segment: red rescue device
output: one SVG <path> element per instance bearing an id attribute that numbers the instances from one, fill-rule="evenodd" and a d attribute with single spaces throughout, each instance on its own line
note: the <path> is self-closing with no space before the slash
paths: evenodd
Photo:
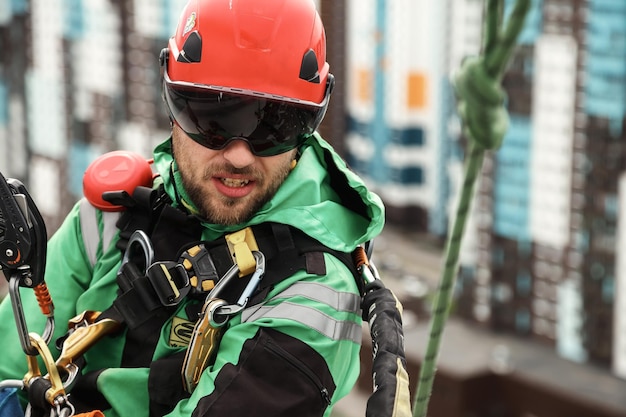
<path id="1" fill-rule="evenodd" d="M 137 153 L 126 151 L 112 151 L 99 157 L 90 164 L 83 176 L 83 192 L 88 201 L 97 208 L 104 211 L 122 211 L 123 206 L 115 205 L 102 198 L 103 193 L 113 191 L 124 191 L 131 195 L 137 186 L 152 187 L 154 176 L 151 166 L 151 160 L 147 160 Z"/>

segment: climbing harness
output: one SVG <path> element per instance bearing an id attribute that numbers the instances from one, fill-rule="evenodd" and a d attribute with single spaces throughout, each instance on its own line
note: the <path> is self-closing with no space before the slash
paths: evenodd
<path id="1" fill-rule="evenodd" d="M 192 334 L 186 356 L 180 367 L 185 389 L 192 392 L 202 372 L 210 362 L 219 342 L 219 337 L 229 319 L 252 303 L 260 302 L 274 285 L 300 269 L 319 275 L 325 274 L 322 252 L 330 252 L 347 265 L 352 263 L 350 256 L 330 249 L 295 229 L 279 224 L 263 224 L 232 233 L 217 242 L 199 242 L 183 251 L 177 261 L 157 260 L 168 252 L 161 246 L 156 251 L 148 234 L 174 236 L 181 224 L 187 224 L 186 229 L 199 229 L 195 223 L 169 221 L 177 215 L 160 195 L 161 190 L 148 190 L 142 186 L 135 187 L 138 195 L 148 196 L 149 210 L 139 207 L 137 215 L 122 214 L 123 233 L 144 224 L 123 241 L 124 253 L 117 277 L 119 294 L 111 307 L 101 312 L 85 311 L 70 321 L 66 335 L 56 341 L 61 354 L 55 363 L 47 346 L 53 332 L 52 304 L 50 298 L 37 284 L 43 284 L 43 275 L 33 275 L 34 270 L 44 274 L 39 255 L 45 252 L 45 230 L 38 230 L 33 226 L 43 224 L 36 207 L 21 184 L 11 180 L 7 183 L 3 178 L 0 212 L 4 215 L 2 226 L 5 231 L 0 246 L 6 255 L 17 254 L 11 259 L 3 259 L 3 272 L 9 277 L 14 310 L 24 351 L 29 355 L 29 371 L 24 381 L 3 381 L 1 387 L 15 387 L 29 392 L 29 401 L 39 409 L 49 409 L 57 415 L 72 415 L 75 411 L 66 393 L 73 388 L 80 378 L 83 354 L 104 336 L 115 334 L 127 326 L 129 335 L 135 330 L 146 333 L 157 333 L 162 324 L 160 317 L 170 317 L 174 307 L 187 297 L 205 298 Z M 42 299 L 48 300 L 47 311 L 50 315 L 44 339 L 28 331 L 17 285 L 33 285 Z M 271 265 L 271 279 L 263 280 L 267 259 Z M 40 372 L 36 356 L 42 357 L 47 370 Z M 35 389 L 44 383 L 48 385 L 47 391 L 38 395 Z M 148 221 L 142 220 L 146 213 L 153 215 Z M 119 201 L 128 202 L 131 196 L 127 195 Z M 249 277 L 244 282 L 236 277 Z"/>
<path id="2" fill-rule="evenodd" d="M 193 392 L 203 371 L 212 361 L 222 333 L 230 318 L 242 312 L 245 307 L 263 300 L 273 285 L 301 269 L 313 274 L 326 274 L 322 253 L 328 251 L 349 267 L 359 284 L 376 346 L 374 366 L 377 371 L 377 397 L 385 397 L 385 402 L 375 399 L 368 404 L 368 415 L 405 416 L 398 409 L 404 397 L 396 394 L 399 386 L 407 388 L 408 379 L 400 378 L 401 384 L 396 383 L 396 375 L 406 374 L 406 363 L 403 352 L 401 319 L 395 298 L 382 284 L 373 265 L 367 261 L 365 250 L 360 248 L 353 255 L 331 250 L 297 230 L 285 225 L 269 223 L 251 227 L 226 235 L 220 242 L 198 242 L 182 251 L 176 262 L 158 260 L 151 239 L 144 230 L 135 230 L 124 243 L 125 250 L 117 278 L 120 294 L 109 309 L 102 312 L 86 311 L 70 321 L 67 334 L 56 342 L 61 352 L 55 363 L 47 346 L 50 340 L 28 332 L 25 326 L 24 314 L 18 297 L 14 303 L 16 318 L 24 340 L 24 351 L 28 354 L 29 370 L 23 381 L 2 381 L 0 388 L 12 387 L 27 391 L 29 395 L 28 415 L 41 415 L 43 410 L 55 417 L 75 415 L 76 411 L 67 393 L 73 389 L 80 376 L 82 355 L 102 337 L 118 333 L 125 325 L 131 330 L 152 321 L 155 310 L 176 306 L 186 297 L 204 297 L 181 367 L 182 384 L 187 393 Z M 35 239 L 45 235 L 45 231 L 32 229 L 34 225 L 43 225 L 36 208 L 23 186 L 1 178 L 0 211 L 4 214 L 5 233 L 0 248 L 19 248 L 23 255 L 22 262 L 2 260 L 3 272 L 11 276 L 12 289 L 19 283 L 44 285 L 42 277 L 29 275 L 27 262 L 38 260 L 39 250 L 45 250 L 45 241 Z M 393 372 L 385 372 L 389 341 L 400 342 L 394 348 Z M 18 216 L 8 217 L 24 210 L 17 201 L 26 201 L 30 223 Z M 132 302 L 140 291 L 142 300 L 150 299 L 148 305 Z M 126 218 L 127 230 L 137 226 L 137 220 Z M 42 358 L 46 371 L 44 376 L 38 366 L 37 356 Z M 159 208 L 164 209 L 160 198 L 148 198 L 152 205 L 159 201 Z M 145 230 L 159 232 L 148 222 L 144 222 Z M 24 237 L 16 235 L 12 230 L 31 232 Z M 391 304 L 396 314 L 384 314 Z M 39 243 L 34 250 L 23 242 Z M 43 265 L 37 264 L 39 273 L 43 273 Z M 390 337 L 386 329 L 392 329 L 394 336 Z M 52 309 L 49 295 L 44 298 L 50 302 L 49 313 Z M 138 192 L 148 195 L 139 185 Z M 272 271 L 271 276 L 265 276 L 268 269 Z M 386 317 L 393 317 L 392 321 L 382 320 Z M 236 278 L 248 277 L 244 282 Z M 371 245 L 365 248 L 371 252 Z"/>

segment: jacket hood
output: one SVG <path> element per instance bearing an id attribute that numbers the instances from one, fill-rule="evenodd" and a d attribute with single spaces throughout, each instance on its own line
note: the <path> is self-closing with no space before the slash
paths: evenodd
<path id="1" fill-rule="evenodd" d="M 267 203 L 247 223 L 231 226 L 216 225 L 202 222 L 206 229 L 203 238 L 209 240 L 215 239 L 225 233 L 235 231 L 249 226 L 266 222 L 283 223 L 297 228 L 329 247 L 336 250 L 350 252 L 359 245 L 370 240 L 380 233 L 384 224 L 384 207 L 380 198 L 368 189 L 360 178 L 348 168 L 343 160 L 324 139 L 316 134 L 301 148 L 301 155 L 296 166 L 271 200 Z M 169 196 L 183 205 L 192 212 L 196 211 L 183 189 L 179 171 L 172 157 L 171 138 L 157 146 L 154 153 L 154 163 Z"/>

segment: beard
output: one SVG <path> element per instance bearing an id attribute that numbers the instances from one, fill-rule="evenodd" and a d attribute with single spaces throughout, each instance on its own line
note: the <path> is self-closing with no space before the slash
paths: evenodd
<path id="1" fill-rule="evenodd" d="M 272 199 L 291 171 L 291 167 L 287 165 L 274 172 L 271 177 L 267 177 L 256 169 L 249 167 L 239 169 L 227 164 L 217 167 L 207 167 L 199 181 L 193 181 L 186 176 L 184 170 L 181 170 L 181 174 L 183 185 L 189 197 L 198 210 L 200 215 L 209 223 L 229 226 L 244 223 L 251 219 L 264 205 Z M 215 172 L 242 175 L 254 179 L 257 188 L 250 194 L 242 198 L 232 198 L 216 193 L 207 192 L 203 185 L 213 179 Z"/>

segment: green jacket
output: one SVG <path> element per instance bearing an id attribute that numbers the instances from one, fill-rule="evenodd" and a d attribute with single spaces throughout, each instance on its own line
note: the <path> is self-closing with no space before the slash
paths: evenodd
<path id="1" fill-rule="evenodd" d="M 273 288 L 259 308 L 243 312 L 230 320 L 221 340 L 215 362 L 206 369 L 191 397 L 180 401 L 169 416 L 212 415 L 306 415 L 329 416 L 333 404 L 351 390 L 359 373 L 359 362 L 361 314 L 356 302 L 358 291 L 354 278 L 344 264 L 329 254 L 324 254 L 328 274 L 322 277 L 299 271 Z M 379 197 L 368 191 L 362 181 L 346 167 L 344 162 L 323 139 L 316 135 L 302 150 L 298 163 L 274 197 L 246 224 L 230 227 L 203 223 L 202 239 L 208 241 L 250 225 L 273 222 L 294 226 L 334 250 L 350 252 L 358 245 L 374 238 L 383 228 L 384 210 Z M 104 213 L 83 202 L 78 202 L 48 244 L 46 279 L 55 307 L 56 330 L 53 340 L 66 333 L 68 319 L 86 310 L 104 311 L 116 299 L 116 276 L 121 260 L 120 251 L 114 247 L 119 233 L 110 227 L 118 213 Z M 107 416 L 148 416 L 148 368 L 120 368 L 125 339 L 123 334 L 103 338 L 85 354 L 85 372 L 100 370 L 96 385 L 112 408 L 104 410 Z M 0 379 L 21 379 L 26 371 L 26 362 L 20 347 L 8 297 L 0 306 L 0 333 L 3 339 L 3 357 L 0 361 Z M 322 380 L 331 379 L 330 405 L 321 402 L 319 410 L 302 414 L 302 407 L 312 407 L 300 398 L 307 395 L 297 379 L 311 379 L 311 373 L 290 374 L 284 360 L 277 360 L 277 351 L 280 358 L 300 358 Z M 175 185 L 179 180 L 168 139 L 157 147 L 154 155 L 156 168 L 167 193 L 173 197 Z M 340 180 L 356 191 L 366 208 L 367 218 L 357 214 L 342 204 L 337 191 L 332 189 L 327 164 L 335 165 L 340 173 Z M 39 311 L 31 290 L 22 288 L 22 296 L 30 331 L 40 333 L 46 320 Z M 153 360 L 168 357 L 186 349 L 170 344 L 171 319 L 163 327 Z M 85 242 L 88 221 L 93 224 L 95 238 Z M 186 319 L 184 302 L 174 316 Z M 179 369 L 171 378 L 181 378 Z"/>

